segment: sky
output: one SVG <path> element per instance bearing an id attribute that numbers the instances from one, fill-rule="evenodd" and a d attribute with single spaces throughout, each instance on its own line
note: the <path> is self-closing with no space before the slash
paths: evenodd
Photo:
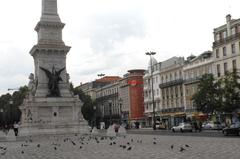
<path id="1" fill-rule="evenodd" d="M 231 14 L 233 19 L 240 19 L 240 13 L 239 8 L 240 4 L 240 0 L 58 0 L 58 12 L 62 22 L 66 24 L 63 30 L 63 40 L 65 44 L 72 47 L 67 56 L 67 71 L 70 75 L 70 79 L 76 87 L 81 83 L 92 81 L 98 78 L 97 74 L 103 73 L 109 76 L 123 76 L 129 69 L 146 69 L 150 58 L 144 54 L 152 50 L 156 52 L 155 58 L 158 62 L 166 60 L 174 56 L 181 56 L 186 57 L 192 54 L 198 55 L 207 50 L 212 50 L 213 34 L 213 29 L 226 23 L 226 14 Z M 34 71 L 33 57 L 29 54 L 30 49 L 37 43 L 37 33 L 33 30 L 41 16 L 41 6 L 42 0 L 0 0 L 0 18 L 1 22 L 0 29 L 0 94 L 8 93 L 7 88 L 17 88 L 28 84 L 28 75 Z"/>

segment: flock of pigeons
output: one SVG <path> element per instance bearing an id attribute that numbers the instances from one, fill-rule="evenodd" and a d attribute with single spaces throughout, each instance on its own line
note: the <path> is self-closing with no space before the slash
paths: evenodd
<path id="1" fill-rule="evenodd" d="M 144 142 L 141 140 L 137 140 L 132 138 L 129 140 L 128 141 L 125 136 L 124 139 L 126 139 L 125 142 L 121 142 L 117 140 L 117 137 L 96 136 L 89 136 L 83 135 L 85 136 L 79 136 L 76 134 L 75 133 L 75 138 L 73 137 L 65 137 L 61 138 L 54 136 L 54 141 L 52 141 L 50 147 L 52 147 L 54 152 L 55 151 L 60 150 L 62 146 L 67 143 L 77 148 L 82 149 L 84 148 L 84 146 L 89 144 L 90 142 L 94 144 L 99 144 L 105 142 L 105 143 L 109 143 L 109 146 L 117 146 L 124 150 L 129 151 L 131 151 L 133 148 L 134 144 L 139 143 L 137 144 L 141 144 Z M 19 153 L 23 154 L 25 153 L 24 148 L 30 146 L 28 145 L 34 146 L 38 149 L 42 148 L 40 143 L 33 143 L 33 141 L 31 137 L 26 140 L 21 145 L 21 152 Z M 175 146 L 173 143 L 170 147 L 170 150 L 178 150 L 179 152 L 183 152 L 191 148 L 191 146 L 187 144 L 180 146 Z M 3 146 L 0 145 L 0 156 L 2 156 L 6 155 L 7 151 L 7 147 Z M 158 146 L 156 145 L 161 144 L 161 142 L 157 141 L 158 140 L 154 137 L 152 141 L 152 144 Z"/>

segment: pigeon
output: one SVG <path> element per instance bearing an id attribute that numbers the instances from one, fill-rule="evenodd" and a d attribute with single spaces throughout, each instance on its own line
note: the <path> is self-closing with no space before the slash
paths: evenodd
<path id="1" fill-rule="evenodd" d="M 40 145 L 40 144 L 38 144 L 37 146 L 39 149 Z"/>
<path id="2" fill-rule="evenodd" d="M 5 152 L 1 153 L 1 155 L 5 155 L 7 151 L 3 151 Z"/>
<path id="3" fill-rule="evenodd" d="M 57 150 L 57 147 L 54 147 L 54 150 Z"/>
<path id="4" fill-rule="evenodd" d="M 185 144 L 186 147 L 191 147 L 189 145 Z"/>
<path id="5" fill-rule="evenodd" d="M 108 144 L 111 145 L 112 145 L 112 143 Z"/>
<path id="6" fill-rule="evenodd" d="M 181 152 L 185 150 L 183 147 L 182 148 L 181 146 L 179 151 Z"/>
<path id="7" fill-rule="evenodd" d="M 124 145 L 121 147 L 124 149 L 127 147 Z"/>
<path id="8" fill-rule="evenodd" d="M 81 149 L 82 149 L 82 146 L 78 147 Z"/>
<path id="9" fill-rule="evenodd" d="M 7 150 L 7 147 L 4 147 L 3 150 Z"/>
<path id="10" fill-rule="evenodd" d="M 74 146 L 77 144 L 73 141 L 71 141 Z"/>
<path id="11" fill-rule="evenodd" d="M 24 154 L 24 151 L 21 151 L 22 154 Z"/>
<path id="12" fill-rule="evenodd" d="M 154 140 L 153 144 L 156 145 L 156 142 Z"/>
<path id="13" fill-rule="evenodd" d="M 128 149 L 128 151 L 132 149 L 132 147 L 128 147 L 127 151 Z"/>
<path id="14" fill-rule="evenodd" d="M 174 145 L 171 145 L 171 149 L 175 148 L 174 147 Z"/>
<path id="15" fill-rule="evenodd" d="M 128 143 L 127 141 L 127 145 L 130 145 L 129 141 Z"/>
<path id="16" fill-rule="evenodd" d="M 113 142 L 114 146 L 116 143 L 117 142 Z"/>

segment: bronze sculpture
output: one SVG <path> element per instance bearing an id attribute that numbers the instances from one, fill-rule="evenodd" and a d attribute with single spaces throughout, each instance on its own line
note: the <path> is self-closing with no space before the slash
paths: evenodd
<path id="1" fill-rule="evenodd" d="M 52 72 L 51 72 L 46 69 L 42 67 L 39 68 L 42 70 L 43 70 L 48 78 L 48 83 L 49 95 L 48 93 L 47 97 L 59 97 L 61 96 L 58 84 L 60 83 L 58 82 L 63 80 L 62 79 L 60 75 L 61 73 L 65 68 L 65 67 L 61 69 L 58 71 L 57 72 L 54 66 L 52 68 Z"/>

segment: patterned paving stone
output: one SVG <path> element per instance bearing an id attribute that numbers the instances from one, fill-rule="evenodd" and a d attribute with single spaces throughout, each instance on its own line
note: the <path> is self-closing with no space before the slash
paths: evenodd
<path id="1" fill-rule="evenodd" d="M 70 136 L 66 135 L 62 136 L 43 136 L 33 137 L 30 143 L 28 137 L 25 141 L 11 142 L 0 142 L 0 159 L 79 159 L 77 158 L 86 159 L 158 159 L 201 159 L 205 158 L 210 159 L 224 159 L 228 158 L 234 159 L 238 159 L 240 155 L 240 138 L 223 138 L 221 137 L 217 138 L 202 137 L 180 136 L 166 136 L 157 135 L 159 136 L 149 135 L 128 135 L 126 138 L 120 137 L 112 139 L 108 138 L 95 137 L 75 135 Z M 4 150 L 5 146 L 8 149 Z"/>

